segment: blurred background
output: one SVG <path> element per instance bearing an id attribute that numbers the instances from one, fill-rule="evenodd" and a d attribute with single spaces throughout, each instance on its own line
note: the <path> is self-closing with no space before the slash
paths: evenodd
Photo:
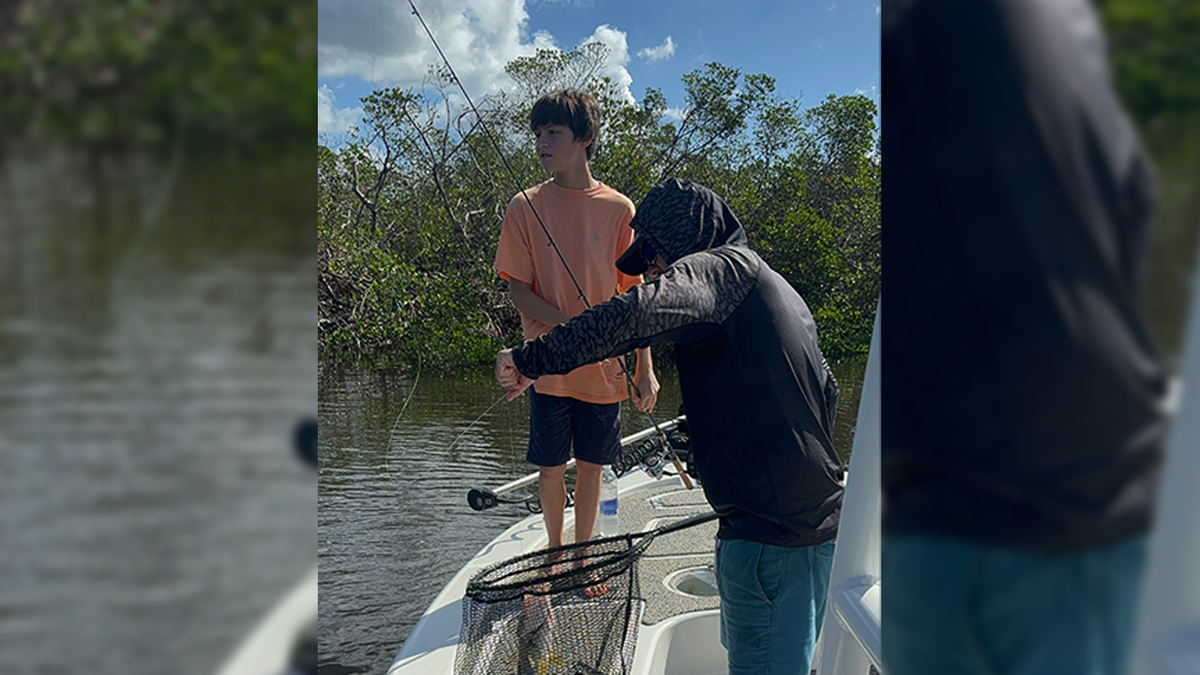
<path id="1" fill-rule="evenodd" d="M 292 446 L 296 424 L 316 414 L 315 184 L 316 6 L 310 2 L 16 0 L 0 4 L 0 673 L 214 674 L 265 615 L 315 566 L 316 480 Z"/>
<path id="2" fill-rule="evenodd" d="M 1150 323 L 1171 371 L 1178 375 L 1188 302 L 1192 289 L 1192 275 L 1200 242 L 1200 39 L 1200 3 L 1193 0 L 1097 0 L 1095 4 L 1107 35 L 1111 71 L 1115 87 L 1139 131 L 1159 174 L 1159 203 L 1152 238 L 1145 302 Z"/>
<path id="3" fill-rule="evenodd" d="M 293 425 L 316 412 L 315 251 L 316 3 L 212 0 L 16 0 L 0 4 L 0 673 L 215 673 L 257 622 L 315 563 L 316 480 L 290 447 Z M 1200 229 L 1200 4 L 1192 0 L 1098 0 L 1097 6 L 1108 34 L 1114 80 L 1158 168 L 1161 194 L 1147 295 L 1151 326 L 1176 370 Z"/>
<path id="4" fill-rule="evenodd" d="M 1194 563 L 1167 568 L 1158 561 L 1198 561 L 1195 520 L 1182 492 L 1159 487 L 1152 434 L 1158 424 L 1162 378 L 1152 341 L 1174 386 L 1184 374 L 1184 332 L 1195 296 L 1200 227 L 1200 31 L 1200 3 L 1190 0 L 1093 0 L 1005 0 L 971 3 L 931 0 L 883 0 L 883 124 L 893 148 L 885 163 L 885 217 L 885 296 L 893 299 L 885 333 L 890 365 L 884 387 L 884 577 L 889 580 L 884 620 L 884 665 L 899 673 L 958 666 L 1000 672 L 1125 672 L 1123 654 L 1133 649 L 1134 636 L 1162 655 L 1162 634 L 1192 620 L 1186 673 L 1195 671 L 1199 607 Z M 1195 394 L 1184 381 L 1162 481 L 1194 495 L 1195 471 L 1182 470 L 1196 457 Z M 1132 564 L 1111 573 L 1127 604 L 1090 592 L 1104 565 L 1068 567 L 1144 534 L 1157 514 L 1145 577 Z M 1129 146 L 1103 78 L 1108 78 L 1153 164 L 1156 209 L 1148 228 L 1135 203 L 1150 185 L 1125 162 Z M 1120 240 L 1149 234 L 1149 255 L 1134 279 L 1118 281 L 1117 263 L 1097 263 L 1109 275 L 1100 284 L 1075 260 L 1142 256 L 1138 246 Z M 1120 387 L 1093 386 L 1088 377 L 1144 353 L 1149 367 L 1121 380 L 1139 393 L 1124 399 Z M 1059 626 L 1105 626 L 1085 644 L 1028 618 L 1056 617 Z M 963 599 L 964 613 L 938 626 L 929 603 L 944 609 Z M 1027 563 L 1024 575 L 992 576 L 999 560 Z M 1112 472 L 1085 499 L 1073 493 L 1101 469 Z M 1088 322 L 1088 313 L 1119 304 L 1121 320 Z M 974 572 L 952 581 L 951 567 L 964 559 Z M 1061 564 L 1054 582 L 1031 570 Z M 1087 588 L 1077 599 L 1042 591 Z M 1192 346 L 1187 378 L 1195 380 L 1198 349 Z M 1104 423 L 1131 419 L 1128 436 Z M 940 283 L 954 289 L 944 299 L 928 292 Z M 1144 577 L 1148 591 L 1139 610 L 1135 592 Z M 950 547 L 963 546 L 973 557 L 955 559 Z M 1039 541 L 1028 535 L 1042 527 L 1052 533 Z M 984 207 L 965 216 L 961 207 L 973 202 Z"/>

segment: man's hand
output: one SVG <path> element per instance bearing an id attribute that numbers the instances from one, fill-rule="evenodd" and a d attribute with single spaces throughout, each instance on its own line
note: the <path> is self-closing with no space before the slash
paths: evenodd
<path id="1" fill-rule="evenodd" d="M 634 381 L 633 401 L 636 408 L 643 412 L 652 412 L 656 401 L 660 386 L 652 369 L 639 368 Z"/>
<path id="2" fill-rule="evenodd" d="M 535 381 L 520 373 L 516 366 L 512 356 L 512 349 L 505 349 L 498 353 L 496 358 L 495 369 L 497 381 L 502 387 L 508 390 L 507 400 L 511 401 L 523 393 Z"/>

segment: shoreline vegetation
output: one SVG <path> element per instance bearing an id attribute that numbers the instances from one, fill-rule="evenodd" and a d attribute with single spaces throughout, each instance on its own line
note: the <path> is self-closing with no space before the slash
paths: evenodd
<path id="1" fill-rule="evenodd" d="M 526 119 L 534 99 L 553 88 L 572 87 L 589 91 L 601 101 L 606 119 L 592 168 L 597 178 L 638 202 L 659 180 L 676 175 L 710 186 L 728 201 L 748 232 L 752 247 L 805 297 L 821 330 L 823 351 L 834 359 L 866 353 L 880 287 L 880 154 L 876 105 L 863 95 L 830 96 L 806 108 L 777 94 L 773 78 L 713 63 L 682 76 L 686 98 L 681 115 L 672 113 L 662 92 L 649 88 L 638 104 L 621 100 L 611 82 L 596 75 L 607 54 L 604 46 L 594 42 L 567 53 L 547 49 L 507 64 L 514 87 L 483 99 L 478 108 L 505 156 L 498 155 L 473 112 L 454 107 L 451 78 L 442 68 L 432 67 L 423 90 L 384 88 L 363 98 L 363 124 L 336 143 L 324 138 L 318 146 L 319 339 L 324 356 L 379 368 L 417 364 L 443 370 L 491 362 L 497 349 L 521 342 L 519 316 L 492 265 L 506 204 L 521 189 L 549 179 L 536 163 Z M 670 349 L 656 349 L 656 360 L 671 360 Z"/>
<path id="2" fill-rule="evenodd" d="M 277 145 L 309 140 L 315 127 L 317 14 L 315 5 L 274 0 L 246 3 L 239 0 L 90 2 L 86 0 L 19 0 L 0 5 L 0 148 L 34 142 L 62 142 L 93 153 L 186 145 L 191 154 L 228 152 L 268 156 Z"/>
<path id="3" fill-rule="evenodd" d="M 489 363 L 496 350 L 520 342 L 519 317 L 491 264 L 505 207 L 514 193 L 548 178 L 534 160 L 525 118 L 532 101 L 548 90 L 569 86 L 590 91 L 603 103 L 606 123 L 593 169 L 597 177 L 637 202 L 660 178 L 677 175 L 706 184 L 725 197 L 746 228 L 753 248 L 797 289 L 813 309 L 824 351 L 832 360 L 860 357 L 867 349 L 881 283 L 880 137 L 875 103 L 860 95 L 832 96 L 813 102 L 779 96 L 772 78 L 713 62 L 683 76 L 685 100 L 674 110 L 659 90 L 648 89 L 637 104 L 619 99 L 611 83 L 596 75 L 606 55 L 604 46 L 593 42 L 568 53 L 547 49 L 507 64 L 513 86 L 481 101 L 480 109 L 517 176 L 512 178 L 485 137 L 475 114 L 453 105 L 450 74 L 434 65 L 421 89 L 381 88 L 363 99 L 363 124 L 342 139 L 318 138 L 318 334 L 322 357 L 380 368 L 415 365 L 443 369 Z M 1112 78 L 1159 171 L 1161 193 L 1145 295 L 1153 329 L 1169 356 L 1181 340 L 1188 276 L 1200 221 L 1200 192 L 1193 187 L 1200 172 L 1200 52 L 1200 4 L 1186 0 L 1094 0 L 1107 37 Z M 656 361 L 670 362 L 672 350 L 655 348 Z"/>

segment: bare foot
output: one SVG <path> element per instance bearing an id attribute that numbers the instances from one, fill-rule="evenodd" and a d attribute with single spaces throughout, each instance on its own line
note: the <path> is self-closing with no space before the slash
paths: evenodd
<path id="1" fill-rule="evenodd" d="M 586 572 L 588 585 L 584 587 L 583 592 L 586 598 L 595 598 L 605 596 L 608 592 L 608 587 L 606 582 L 599 579 L 599 574 L 595 570 Z M 587 563 L 589 559 L 585 559 L 577 562 L 577 565 L 582 565 Z"/>
<path id="2" fill-rule="evenodd" d="M 551 582 L 548 580 L 558 574 L 561 570 L 563 557 L 563 552 L 551 549 L 546 554 L 546 563 L 541 570 L 541 577 L 547 580 L 535 586 L 536 593 L 544 594 L 549 593 L 551 589 Z"/>

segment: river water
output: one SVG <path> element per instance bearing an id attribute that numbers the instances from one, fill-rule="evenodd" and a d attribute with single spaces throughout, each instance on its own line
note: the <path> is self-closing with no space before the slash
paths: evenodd
<path id="1" fill-rule="evenodd" d="M 293 457 L 290 435 L 298 418 L 316 412 L 316 356 L 310 156 L 255 162 L 137 154 L 87 156 L 76 149 L 38 147 L 11 152 L 0 161 L 0 673 L 213 674 L 260 617 L 314 565 L 315 475 Z"/>
<path id="2" fill-rule="evenodd" d="M 528 513 L 519 505 L 502 505 L 483 513 L 471 511 L 465 498 L 470 487 L 495 487 L 532 471 L 524 459 L 528 436 L 528 396 L 505 403 L 490 368 L 452 374 L 380 372 L 322 362 L 319 373 L 320 466 L 318 520 L 318 557 L 320 565 L 319 645 L 321 675 L 384 672 L 424 610 L 453 575 L 486 543 Z M 851 446 L 865 360 L 833 365 L 841 388 L 834 442 L 845 460 Z M 658 368 L 662 388 L 654 416 L 658 422 L 673 417 L 681 405 L 674 369 Z M 623 407 L 623 436 L 650 426 L 650 420 L 627 403 Z"/>

